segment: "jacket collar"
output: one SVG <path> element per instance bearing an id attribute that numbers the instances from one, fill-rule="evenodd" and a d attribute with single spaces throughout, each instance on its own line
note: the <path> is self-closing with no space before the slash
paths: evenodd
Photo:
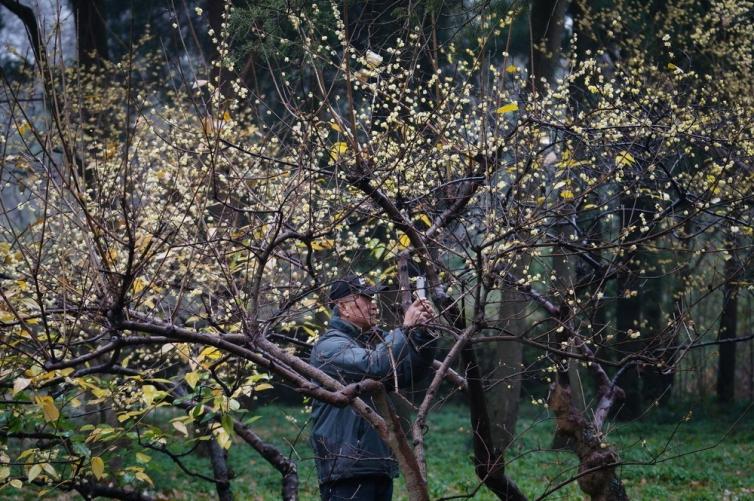
<path id="1" fill-rule="evenodd" d="M 359 339 L 362 335 L 362 331 L 355 325 L 341 318 L 338 313 L 333 313 L 329 321 L 329 325 L 331 329 L 337 330 L 346 334 L 355 339 Z"/>

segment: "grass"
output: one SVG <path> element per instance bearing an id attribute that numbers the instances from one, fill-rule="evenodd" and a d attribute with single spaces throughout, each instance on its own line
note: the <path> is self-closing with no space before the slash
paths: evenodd
<path id="1" fill-rule="evenodd" d="M 623 460 L 632 464 L 621 467 L 620 473 L 632 500 L 737 500 L 754 499 L 754 472 L 751 467 L 754 456 L 754 409 L 737 422 L 743 409 L 719 415 L 701 408 L 686 422 L 687 410 L 667 411 L 649 420 L 624 424 L 614 422 L 608 432 L 607 440 L 617 445 Z M 450 405 L 430 417 L 427 439 L 429 482 L 431 499 L 475 493 L 474 500 L 492 500 L 497 498 L 478 484 L 471 462 L 472 444 L 467 411 L 464 407 Z M 546 451 L 551 441 L 553 423 L 544 410 L 526 406 L 517 426 L 519 437 L 507 454 L 508 473 L 532 500 L 575 473 L 577 463 L 572 453 Z M 257 432 L 296 458 L 299 466 L 301 500 L 319 500 L 313 458 L 307 443 L 308 416 L 298 408 L 270 405 L 253 411 L 260 418 L 252 425 Z M 239 442 L 230 449 L 229 460 L 235 475 L 232 486 L 238 500 L 276 500 L 280 498 L 280 475 L 248 446 Z M 214 488 L 206 482 L 186 476 L 166 457 L 153 453 L 148 472 L 166 499 L 202 500 L 215 498 Z M 184 458 L 185 465 L 193 471 L 211 474 L 209 460 L 193 455 Z M 573 481 L 547 499 L 584 499 L 577 485 Z M 403 481 L 399 479 L 395 485 L 395 500 L 406 499 Z"/>
<path id="2" fill-rule="evenodd" d="M 748 414 L 734 426 L 738 414 L 721 415 L 707 414 L 697 419 L 684 420 L 684 413 L 670 413 L 652 421 L 613 425 L 607 439 L 617 445 L 624 461 L 655 464 L 623 466 L 620 470 L 631 499 L 652 500 L 684 500 L 754 499 L 754 472 L 751 467 L 754 456 L 754 431 L 752 414 Z M 470 494 L 479 486 L 471 463 L 472 443 L 467 410 L 461 406 L 449 406 L 431 416 L 427 438 L 429 482 L 431 498 Z M 528 495 L 534 498 L 544 493 L 548 487 L 572 476 L 578 463 L 572 453 L 543 451 L 550 445 L 553 424 L 545 412 L 527 406 L 518 424 L 519 438 L 507 454 L 509 474 Z M 318 499 L 316 474 L 304 427 L 309 417 L 296 408 L 270 406 L 258 409 L 259 420 L 254 424 L 259 433 L 298 459 L 302 500 Z M 237 476 L 232 485 L 238 499 L 272 500 L 280 497 L 280 475 L 246 445 L 231 447 L 230 462 Z M 156 458 L 152 469 L 156 484 L 174 487 L 176 496 L 185 491 L 185 499 L 214 498 L 211 486 L 186 479 L 168 460 Z M 576 484 L 572 482 L 549 499 L 583 499 Z M 492 500 L 497 498 L 483 487 L 476 491 L 475 500 Z M 402 479 L 396 482 L 395 499 L 406 499 Z M 197 461 L 191 466 L 199 471 L 207 471 L 209 463 Z"/>

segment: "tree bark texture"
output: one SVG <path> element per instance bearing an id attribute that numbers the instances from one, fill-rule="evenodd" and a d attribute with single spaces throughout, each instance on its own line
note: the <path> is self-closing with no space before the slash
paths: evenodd
<path id="1" fill-rule="evenodd" d="M 727 244 L 728 251 L 730 255 L 724 266 L 725 282 L 723 289 L 723 300 L 718 337 L 720 341 L 737 337 L 737 329 L 738 289 L 737 281 L 739 269 L 735 255 L 735 239 L 729 238 Z M 719 402 L 724 403 L 733 401 L 735 394 L 735 372 L 736 364 L 735 343 L 720 343 L 719 350 L 717 381 L 717 398 Z"/>
<path id="2" fill-rule="evenodd" d="M 79 63 L 83 66 L 90 66 L 99 65 L 103 61 L 109 60 L 107 36 L 106 13 L 103 0 L 71 0 L 76 23 Z"/>
<path id="3" fill-rule="evenodd" d="M 492 439 L 493 447 L 502 451 L 506 450 L 514 438 L 519 408 L 522 378 L 523 343 L 518 342 L 496 342 L 492 348 L 492 368 L 485 367 L 485 372 L 491 375 L 489 379 L 491 383 L 485 394 L 488 399 Z M 510 288 L 500 288 L 501 297 L 497 323 L 498 328 L 503 331 L 518 335 L 524 334 L 527 324 L 525 317 L 526 313 L 526 298 L 521 294 Z"/>
<path id="4" fill-rule="evenodd" d="M 532 83 L 535 90 L 542 91 L 542 79 L 550 83 L 554 77 L 559 61 L 564 30 L 565 14 L 570 0 L 533 0 L 531 4 L 530 21 L 531 36 L 530 57 L 530 67 Z"/>
<path id="5" fill-rule="evenodd" d="M 613 447 L 603 443 L 600 431 L 590 422 L 585 418 L 584 413 L 573 404 L 573 396 L 569 385 L 558 383 L 553 385 L 548 401 L 548 405 L 556 417 L 557 433 L 569 437 L 580 463 L 578 483 L 582 491 L 589 495 L 592 501 L 621 501 L 629 500 L 622 483 L 616 474 L 616 467 L 620 460 L 618 453 Z"/>
<path id="6" fill-rule="evenodd" d="M 220 446 L 216 439 L 213 438 L 209 440 L 210 457 L 215 481 L 215 485 L 219 501 L 232 501 L 233 499 L 231 488 L 229 472 L 227 461 L 227 451 Z"/>
<path id="7" fill-rule="evenodd" d="M 504 450 L 495 447 L 494 443 L 481 373 L 474 350 L 473 345 L 469 344 L 462 351 L 462 361 L 466 368 L 466 379 L 468 386 L 467 392 L 470 412 L 471 426 L 473 436 L 474 458 L 475 470 L 479 479 L 483 481 L 485 485 L 502 500 L 511 501 L 523 501 L 527 499 L 519 489 L 516 484 L 505 475 Z"/>

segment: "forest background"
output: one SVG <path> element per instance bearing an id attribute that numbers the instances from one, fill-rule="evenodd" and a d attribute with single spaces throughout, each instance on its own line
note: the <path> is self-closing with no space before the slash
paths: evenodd
<path id="1" fill-rule="evenodd" d="M 705 0 L 359 1 L 210 1 L 0 0 L 0 390 L 0 489 L 5 498 L 66 496 L 159 499 L 210 493 L 220 499 L 316 498 L 313 460 L 305 440 L 311 399 L 352 406 L 389 444 L 401 467 L 400 498 L 560 499 L 745 499 L 754 495 L 750 467 L 754 363 L 752 245 L 754 2 Z M 346 386 L 307 364 L 308 350 L 328 320 L 327 292 L 333 280 L 351 271 L 390 288 L 381 298 L 384 324 L 393 327 L 417 289 L 432 298 L 440 349 L 428 379 L 394 393 L 375 380 Z M 360 397 L 368 394 L 378 403 L 375 414 Z"/>

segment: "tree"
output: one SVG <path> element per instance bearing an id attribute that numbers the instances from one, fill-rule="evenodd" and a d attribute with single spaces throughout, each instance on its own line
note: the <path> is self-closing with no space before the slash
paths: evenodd
<path id="1" fill-rule="evenodd" d="M 642 272 L 641 253 L 660 246 L 684 248 L 686 236 L 677 233 L 692 221 L 704 228 L 705 260 L 716 261 L 721 231 L 751 233 L 751 97 L 741 76 L 751 69 L 752 30 L 743 28 L 744 9 L 720 5 L 718 14 L 734 16 L 721 28 L 718 15 L 674 19 L 694 26 L 686 53 L 713 54 L 724 83 L 711 85 L 709 74 L 650 58 L 626 34 L 631 8 L 617 1 L 612 8 L 583 14 L 611 38 L 595 53 L 568 59 L 568 72 L 531 94 L 527 75 L 512 63 L 487 57 L 486 47 L 512 33 L 515 13 L 468 15 L 479 37 L 469 50 L 438 44 L 430 76 L 414 56 L 426 48 L 425 26 L 407 28 L 408 36 L 371 53 L 354 46 L 343 11 L 327 5 L 287 13 L 289 36 L 264 33 L 280 44 L 293 44 L 312 86 L 303 90 L 283 71 L 269 73 L 281 108 L 271 108 L 233 75 L 228 24 L 220 25 L 216 79 L 193 79 L 136 44 L 126 57 L 102 71 L 75 75 L 84 84 L 69 87 L 71 75 L 64 67 L 43 69 L 36 78 L 53 75 L 50 96 L 61 88 L 87 89 L 87 78 L 109 92 L 70 100 L 54 115 L 31 120 L 23 103 L 35 85 L 7 81 L 2 186 L 26 197 L 23 203 L 2 207 L 3 290 L 0 296 L 3 368 L 0 378 L 10 403 L 0 425 L 7 441 L 32 440 L 12 469 L 4 456 L 3 482 L 143 497 L 152 481 L 138 454 L 165 454 L 176 462 L 196 444 L 209 441 L 213 472 L 187 472 L 214 483 L 221 499 L 232 495 L 224 452 L 237 440 L 249 445 L 280 472 L 284 499 L 297 499 L 297 465 L 261 439 L 244 419 L 242 402 L 277 385 L 289 385 L 306 397 L 349 406 L 375 428 L 397 457 L 412 500 L 429 499 L 424 423 L 446 390 L 445 382 L 467 391 L 478 481 L 504 500 L 527 498 L 503 465 L 512 430 L 492 417 L 483 385 L 504 382 L 508 374 L 483 375 L 477 353 L 490 343 L 529 347 L 536 355 L 519 376 L 548 383 L 546 401 L 557 435 L 568 437 L 579 465 L 538 493 L 545 497 L 574 482 L 594 500 L 627 498 L 617 468 L 625 463 L 606 435 L 608 414 L 623 396 L 626 375 L 662 364 L 671 370 L 704 341 L 696 332 L 680 345 L 656 349 L 636 326 L 616 322 L 601 332 L 591 324 L 596 309 L 637 297 L 641 284 L 678 271 L 657 261 L 657 274 Z M 349 269 L 409 294 L 408 259 L 425 277 L 438 314 L 430 326 L 441 336 L 444 349 L 405 433 L 382 383 L 368 380 L 345 386 L 308 364 L 304 352 L 327 316 L 327 285 Z M 80 109 L 94 105 L 109 116 L 113 129 L 103 140 L 84 133 Z M 76 410 L 80 406 L 111 406 L 118 422 L 83 424 Z M 571 374 L 578 363 L 592 382 L 591 399 L 580 403 Z M 85 182 L 73 152 L 84 151 L 98 189 Z M 731 281 L 711 274 L 694 291 L 701 296 Z M 591 102 L 587 113 L 570 98 L 575 87 Z M 551 275 L 552 249 L 568 256 Z M 525 305 L 527 321 L 510 306 L 511 299 Z M 333 34 L 317 22 L 324 17 L 334 20 Z M 117 471 L 111 466 L 116 454 L 129 465 Z M 32 225 L 16 217 L 20 211 L 32 213 Z M 377 404 L 374 410 L 360 398 L 368 393 Z M 692 303 L 679 319 L 698 314 Z M 592 270 L 582 283 L 578 265 Z M 734 41 L 725 35 L 733 25 L 738 31 Z"/>

